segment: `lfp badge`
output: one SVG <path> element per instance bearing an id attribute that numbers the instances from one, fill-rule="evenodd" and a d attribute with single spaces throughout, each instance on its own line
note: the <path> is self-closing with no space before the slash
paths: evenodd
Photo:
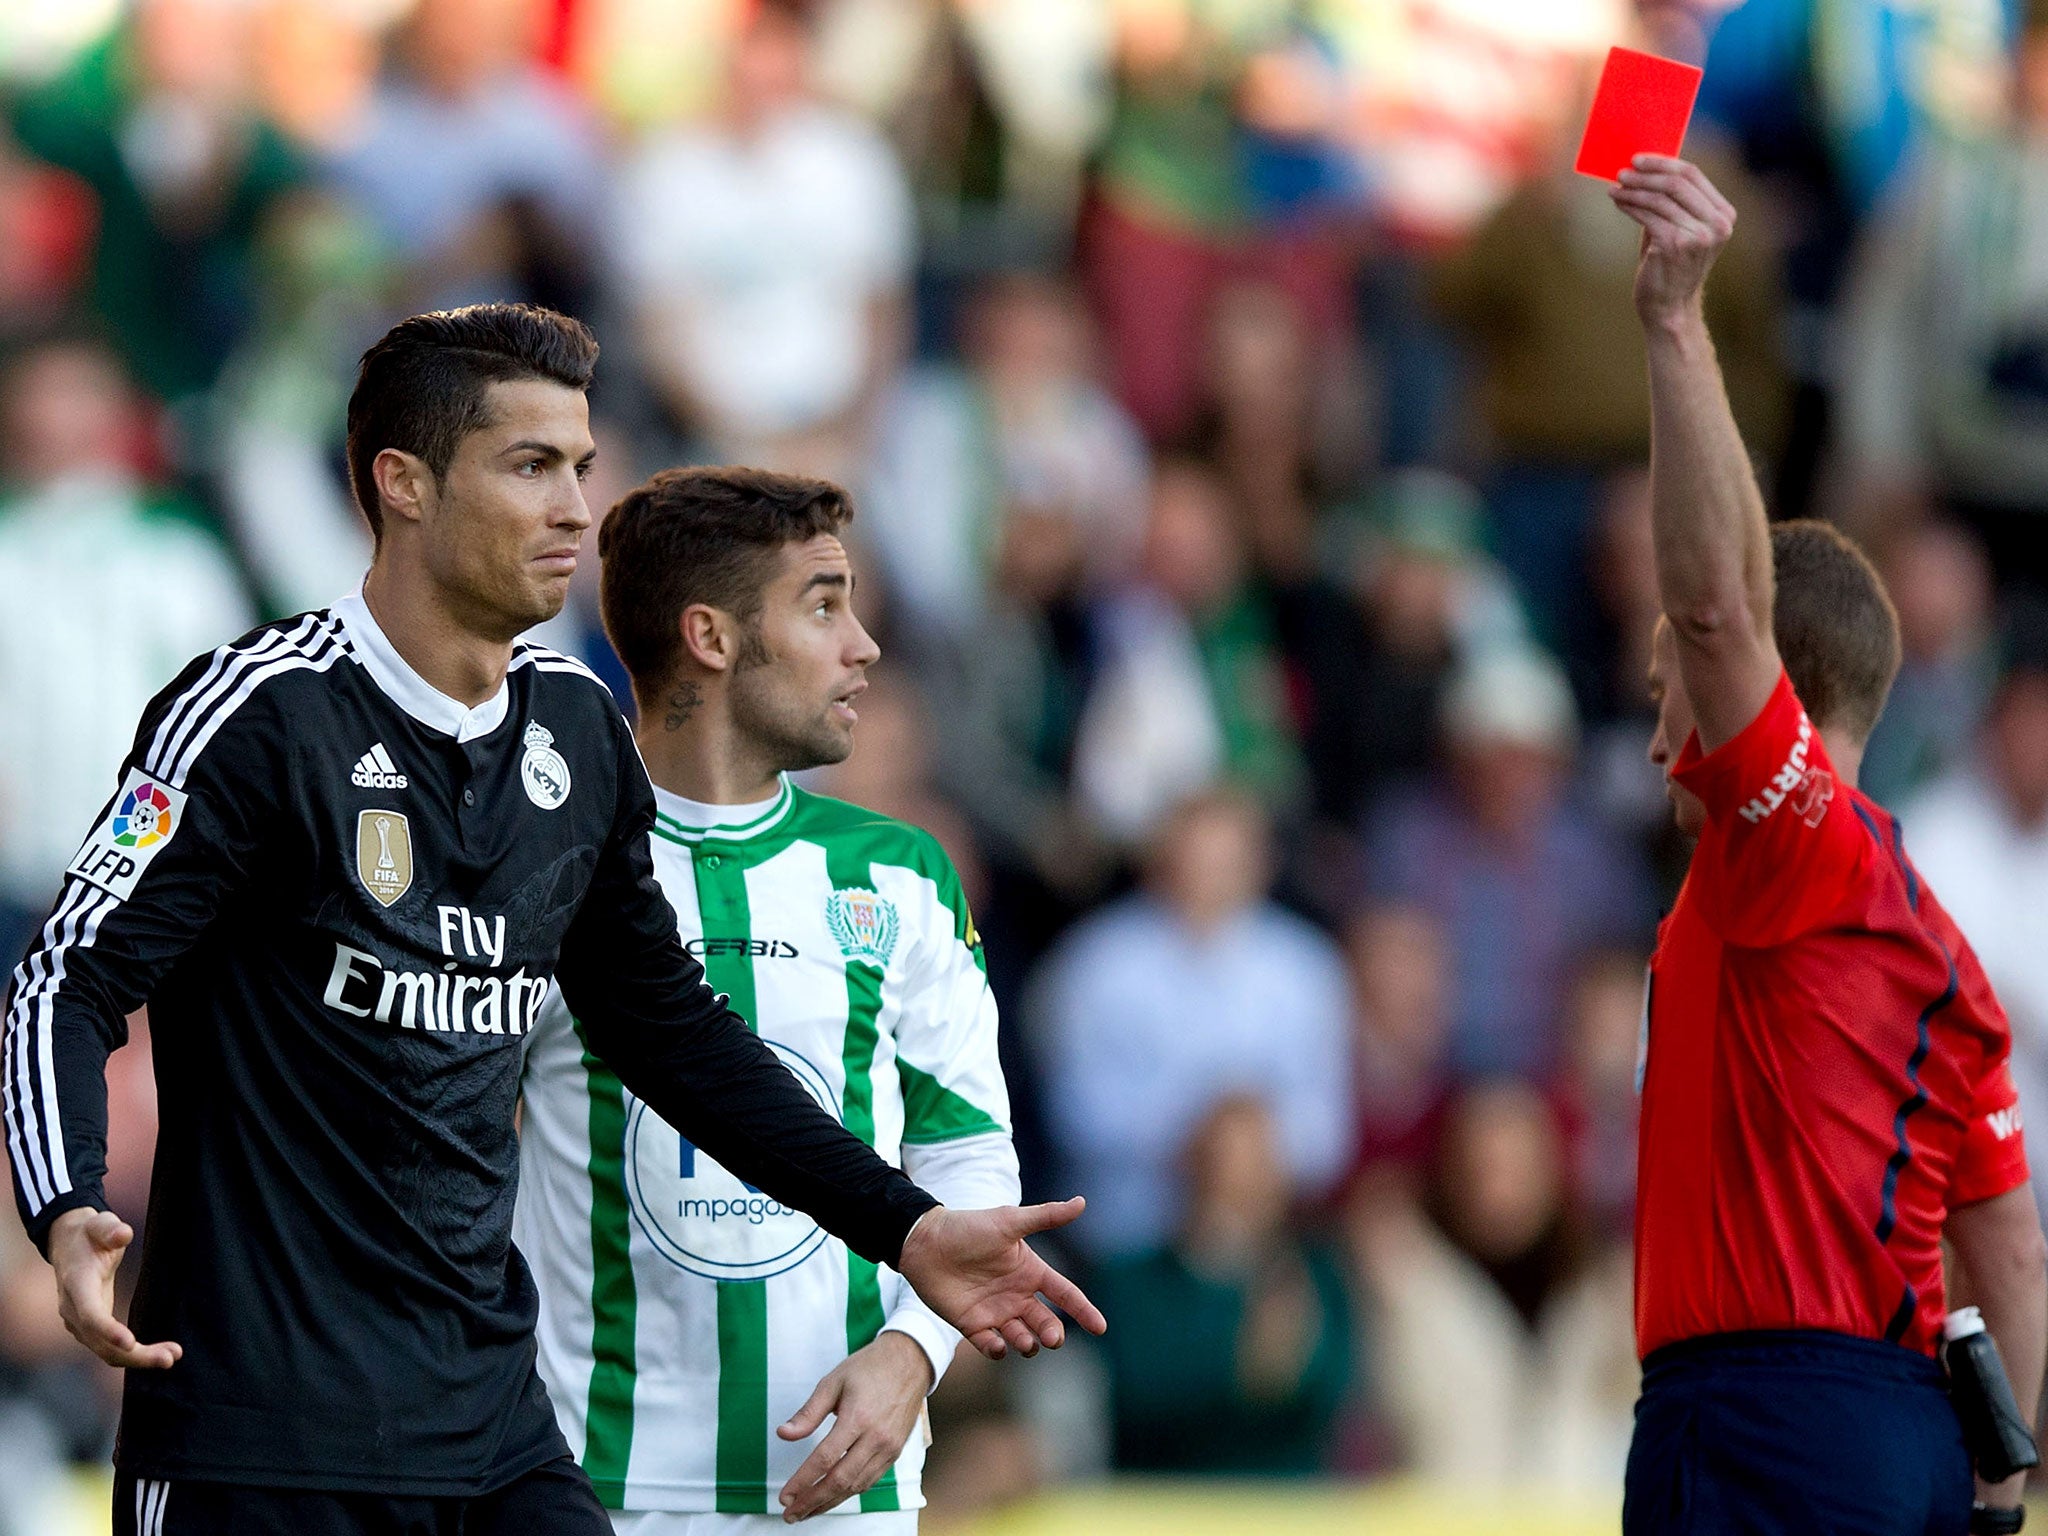
<path id="1" fill-rule="evenodd" d="M 129 899 L 150 863 L 166 850 L 185 818 L 186 794 L 138 768 L 128 771 L 104 821 L 93 828 L 66 872 L 79 877 L 121 900 Z"/>
<path id="2" fill-rule="evenodd" d="M 169 837 L 174 827 L 174 815 L 170 800 L 162 788 L 152 782 L 143 782 L 128 790 L 111 823 L 113 842 L 123 848 L 148 848 Z"/>

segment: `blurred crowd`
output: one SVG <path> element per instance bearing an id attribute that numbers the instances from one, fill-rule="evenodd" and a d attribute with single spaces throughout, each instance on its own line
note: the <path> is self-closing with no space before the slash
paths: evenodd
<path id="1" fill-rule="evenodd" d="M 340 472 L 342 410 L 361 348 L 407 312 L 517 297 L 582 315 L 600 335 L 593 509 L 664 464 L 744 460 L 851 485 L 864 617 L 884 643 L 853 758 L 817 786 L 933 829 L 963 871 L 1002 1008 L 1027 1195 L 1088 1194 L 1071 1255 L 1117 1323 L 1103 1344 L 1001 1371 L 965 1359 L 935 1403 L 934 1518 L 1103 1471 L 1365 1476 L 1398 1469 L 1475 1482 L 1618 1487 L 1635 1389 L 1628 1249 L 1644 960 L 1684 864 L 1646 748 L 1651 571 L 1644 368 L 1629 298 L 1636 232 L 1569 163 L 1600 59 L 1618 41 L 1706 65 L 1689 146 L 1743 215 L 1707 298 L 1733 400 L 1776 514 L 1834 517 L 1880 560 L 1900 609 L 1907 661 L 1864 768 L 2011 1010 L 2024 1103 L 2048 1100 L 2048 120 L 2048 5 L 2036 0 L 227 0 L 0 0 L 0 947 L 19 954 L 117 770 L 139 709 L 185 659 L 266 617 L 330 603 L 358 580 L 370 547 Z M 47 1269 L 0 1223 L 0 1532 L 36 1530 L 52 1478 L 107 1456 L 114 1384 L 58 1327 Z M 146 1019 L 114 1062 L 110 1197 L 140 1225 L 154 1128 Z M 595 619 L 595 558 L 547 638 L 623 682 Z"/>

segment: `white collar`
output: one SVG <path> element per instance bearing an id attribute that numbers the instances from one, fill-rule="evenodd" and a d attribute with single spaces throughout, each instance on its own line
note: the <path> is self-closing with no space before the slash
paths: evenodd
<path id="1" fill-rule="evenodd" d="M 720 842 L 746 841 L 780 823 L 793 803 L 793 789 L 786 775 L 780 779 L 776 793 L 761 801 L 737 805 L 719 805 L 689 799 L 654 784 L 658 819 L 672 832 L 690 842 L 709 836 Z"/>
<path id="2" fill-rule="evenodd" d="M 424 725 L 461 743 L 490 734 L 505 720 L 509 707 L 509 679 L 503 681 L 493 697 L 471 708 L 433 687 L 410 666 L 380 628 L 359 589 L 335 604 L 332 612 L 340 619 L 357 655 L 378 687 L 404 711 Z"/>

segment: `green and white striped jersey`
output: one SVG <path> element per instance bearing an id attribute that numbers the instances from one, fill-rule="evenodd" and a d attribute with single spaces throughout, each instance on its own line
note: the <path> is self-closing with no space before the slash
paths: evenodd
<path id="1" fill-rule="evenodd" d="M 960 1336 L 927 1309 L 895 1272 L 860 1259 L 806 1216 L 741 1183 L 634 1098 L 588 1051 L 579 1025 L 554 1001 L 528 1040 L 516 1240 L 540 1287 L 539 1363 L 570 1445 L 610 1509 L 780 1514 L 777 1493 L 819 1438 L 790 1445 L 774 1435 L 825 1373 L 888 1326 L 913 1337 L 941 1375 Z M 821 1104 L 946 1203 L 968 1209 L 1016 1202 L 1019 1190 L 993 1000 L 959 878 L 935 839 L 921 830 L 783 782 L 772 802 L 747 808 L 700 805 L 658 789 L 652 861 L 688 949 Z M 921 1508 L 922 1435 L 913 1434 L 894 1470 L 842 1513 Z"/>

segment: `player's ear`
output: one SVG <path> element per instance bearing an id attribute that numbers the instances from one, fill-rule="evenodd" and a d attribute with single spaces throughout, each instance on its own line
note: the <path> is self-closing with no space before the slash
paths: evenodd
<path id="1" fill-rule="evenodd" d="M 387 522 L 393 518 L 415 523 L 423 519 L 433 491 L 433 477 L 425 461 L 413 454 L 394 448 L 386 448 L 379 451 L 372 463 L 372 474 Z"/>
<path id="2" fill-rule="evenodd" d="M 697 603 L 687 606 L 677 619 L 684 653 L 699 666 L 715 672 L 727 672 L 736 660 L 739 647 L 738 625 L 730 614 L 708 604 Z"/>

